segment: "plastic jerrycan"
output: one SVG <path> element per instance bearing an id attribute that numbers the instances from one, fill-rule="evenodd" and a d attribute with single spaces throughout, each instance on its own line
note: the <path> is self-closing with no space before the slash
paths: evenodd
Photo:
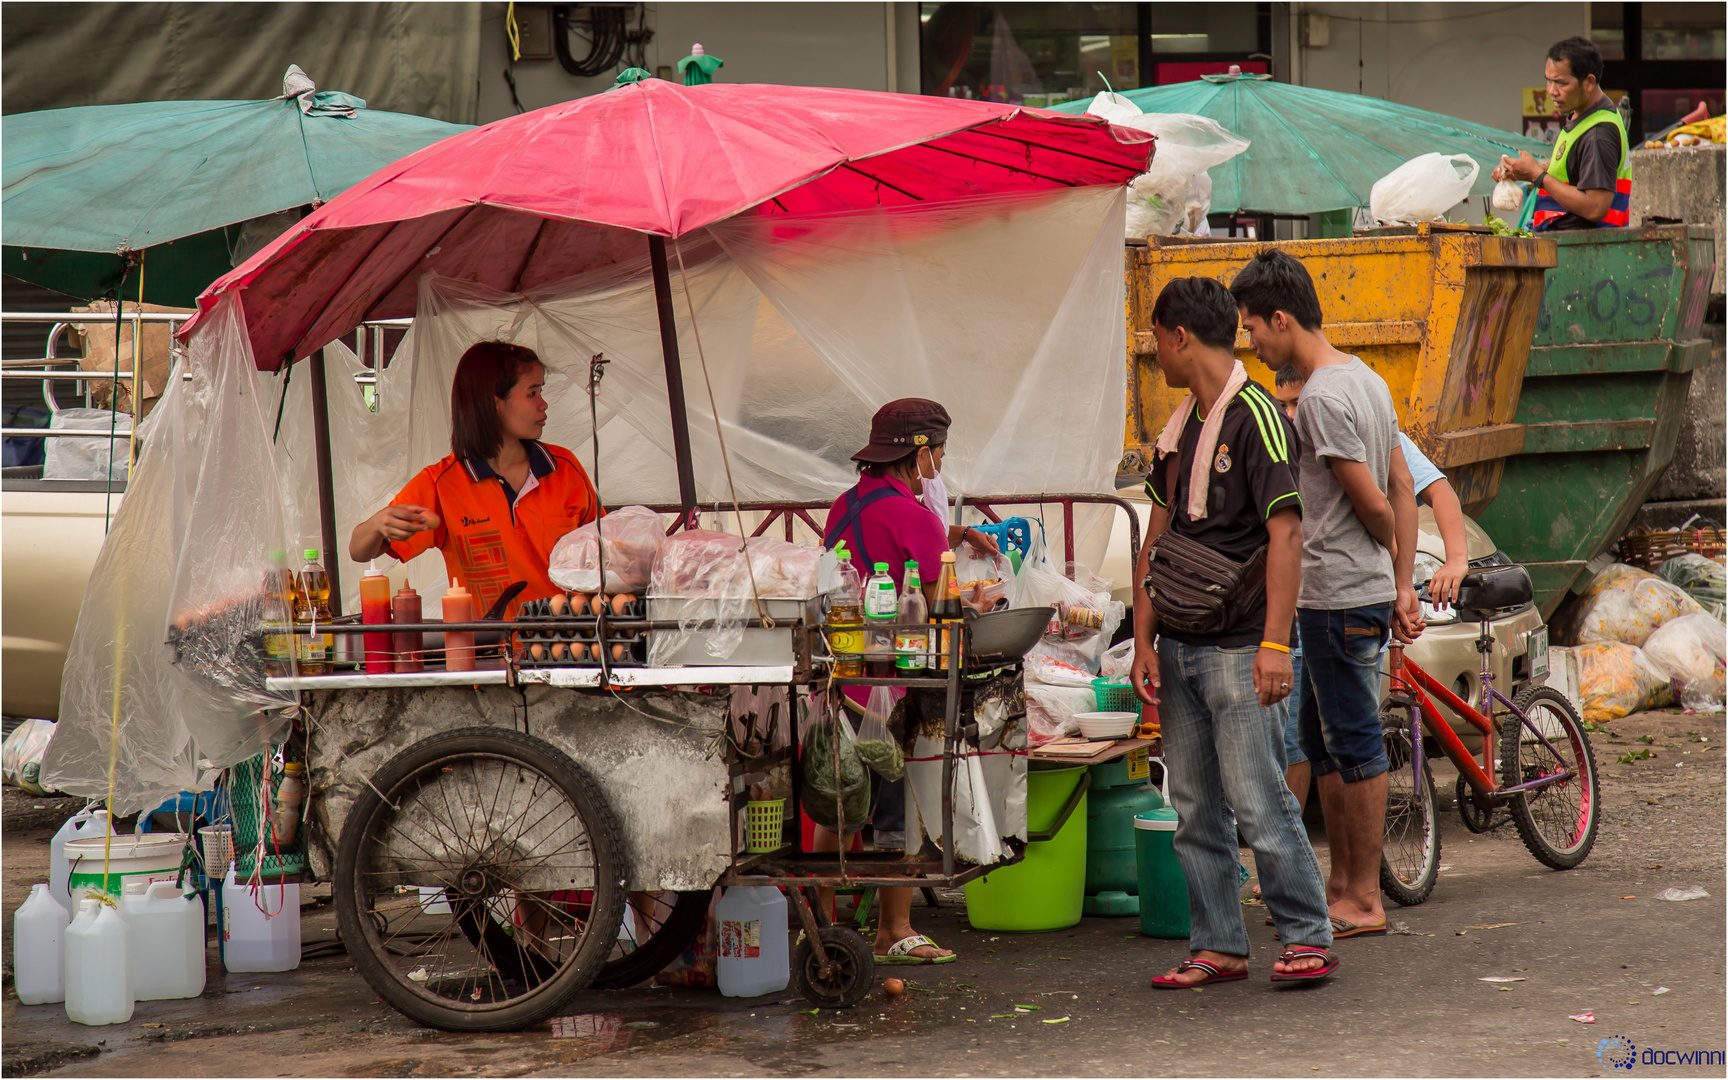
<path id="1" fill-rule="evenodd" d="M 258 885 L 255 893 L 250 885 L 238 882 L 235 870 L 230 869 L 223 886 L 222 900 L 226 922 L 223 933 L 225 968 L 231 972 L 275 972 L 293 970 L 300 964 L 301 940 L 299 884 Z"/>
<path id="2" fill-rule="evenodd" d="M 51 842 L 51 851 L 49 884 L 51 896 L 67 911 L 69 920 L 78 907 L 70 895 L 70 864 L 66 854 L 67 842 L 89 836 L 99 836 L 110 830 L 108 812 L 104 809 L 86 809 L 70 818 L 56 833 Z"/>
<path id="3" fill-rule="evenodd" d="M 722 995 L 732 997 L 749 997 L 784 991 L 790 980 L 787 902 L 780 889 L 772 887 L 730 887 L 725 890 L 716 908 L 715 918 L 718 935 L 717 984 Z"/>
<path id="4" fill-rule="evenodd" d="M 1134 820 L 1141 934 L 1166 939 L 1186 939 L 1191 932 L 1189 899 L 1186 878 L 1173 849 L 1173 839 L 1178 819 L 1177 812 L 1169 805 L 1168 772 L 1165 768 L 1162 795 L 1164 807 L 1136 815 Z"/>
<path id="5" fill-rule="evenodd" d="M 61 1002 L 65 999 L 63 955 L 65 933 L 70 921 L 67 911 L 53 898 L 48 883 L 33 885 L 28 898 L 16 911 L 14 919 L 14 969 L 15 989 L 21 1004 L 30 1005 Z"/>
<path id="6" fill-rule="evenodd" d="M 86 898 L 81 903 L 78 915 L 68 927 L 64 943 L 65 1007 L 68 1020 L 91 1026 L 124 1023 L 131 1019 L 134 1007 L 130 931 L 116 907 L 97 898 Z"/>
<path id="7" fill-rule="evenodd" d="M 121 908 L 132 933 L 133 991 L 136 1001 L 200 997 L 206 984 L 205 916 L 203 906 L 196 896 L 183 893 L 174 882 L 129 883 Z"/>

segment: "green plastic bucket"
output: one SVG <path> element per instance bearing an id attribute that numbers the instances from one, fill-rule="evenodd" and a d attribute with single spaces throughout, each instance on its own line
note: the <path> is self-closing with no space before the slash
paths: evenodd
<path id="1" fill-rule="evenodd" d="M 1168 807 L 1136 815 L 1135 822 L 1141 932 L 1148 936 L 1170 939 L 1186 939 L 1191 935 L 1188 889 L 1185 876 L 1173 849 L 1173 838 L 1177 823 L 1176 810 Z"/>
<path id="2" fill-rule="evenodd" d="M 1148 757 L 1146 748 L 1137 748 L 1119 760 L 1091 767 L 1087 817 L 1088 850 L 1083 914 L 1094 917 L 1135 917 L 1139 912 L 1135 815 L 1165 806 L 1157 788 L 1150 783 L 1150 763 L 1159 759 Z"/>
<path id="3" fill-rule="evenodd" d="M 1028 771 L 1028 845 L 1023 861 L 997 870 L 964 885 L 968 919 L 974 929 L 1004 931 L 1049 931 L 1075 926 L 1082 917 L 1087 853 L 1087 806 L 1088 772 L 1084 767 Z"/>
<path id="4" fill-rule="evenodd" d="M 104 889 L 104 838 L 100 835 L 73 840 L 66 844 L 66 855 L 69 865 L 69 892 L 74 899 L 82 898 L 86 892 L 104 892 L 118 902 L 127 882 L 137 880 L 146 883 L 159 880 L 174 881 L 178 875 L 188 835 L 175 833 L 114 835 L 108 857 L 108 876 Z"/>

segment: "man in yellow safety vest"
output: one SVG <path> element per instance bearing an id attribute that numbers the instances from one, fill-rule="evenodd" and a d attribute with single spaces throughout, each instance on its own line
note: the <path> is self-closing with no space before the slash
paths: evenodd
<path id="1" fill-rule="evenodd" d="M 1517 159 L 1503 157 L 1493 173 L 1495 180 L 1513 179 L 1539 185 L 1532 223 L 1537 231 L 1619 227 L 1628 225 L 1631 179 L 1627 134 L 1615 105 L 1599 87 L 1604 62 L 1596 45 L 1584 37 L 1572 37 L 1554 44 L 1547 53 L 1545 73 L 1548 94 L 1558 113 L 1567 119 L 1554 145 L 1551 160 L 1545 163 L 1522 151 Z"/>

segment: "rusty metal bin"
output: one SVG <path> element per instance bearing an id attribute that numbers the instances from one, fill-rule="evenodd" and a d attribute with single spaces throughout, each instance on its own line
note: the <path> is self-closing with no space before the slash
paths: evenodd
<path id="1" fill-rule="evenodd" d="M 1522 451 L 1507 460 L 1499 498 L 1480 515 L 1479 523 L 1511 557 L 1529 569 L 1540 608 L 1549 616 L 1572 588 L 1587 584 L 1583 566 L 1623 533 L 1673 457 L 1693 370 L 1709 358 L 1709 343 L 1699 335 L 1715 264 L 1714 231 L 1696 226 L 1654 225 L 1631 229 L 1604 229 L 1556 234 L 1559 266 L 1549 276 L 1515 420 L 1527 431 Z"/>
<path id="2" fill-rule="evenodd" d="M 1555 244 L 1548 240 L 1497 237 L 1478 230 L 1441 226 L 1386 231 L 1352 238 L 1276 242 L 1276 246 L 1302 261 L 1315 281 L 1330 343 L 1359 357 L 1387 381 L 1402 427 L 1450 478 L 1468 513 L 1477 514 L 1496 496 L 1505 459 L 1523 448 L 1524 430 L 1515 417 L 1547 268 L 1555 266 Z M 1179 276 L 1207 276 L 1227 283 L 1267 242 L 1158 237 L 1150 242 L 1130 242 L 1126 250 L 1128 342 L 1128 397 L 1122 474 L 1144 474 L 1154 442 L 1183 393 L 1167 389 L 1156 366 L 1150 313 L 1162 285 Z M 1271 390 L 1274 374 L 1255 358 L 1244 330 L 1235 346 L 1251 377 Z"/>

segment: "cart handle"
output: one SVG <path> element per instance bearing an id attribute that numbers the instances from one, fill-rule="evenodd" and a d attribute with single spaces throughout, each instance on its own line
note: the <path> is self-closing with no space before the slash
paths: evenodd
<path id="1" fill-rule="evenodd" d="M 1086 769 L 1082 774 L 1066 803 L 1060 811 L 1054 824 L 1047 830 L 1027 831 L 1027 843 L 1050 841 L 1061 831 L 1090 787 L 1090 770 Z"/>

